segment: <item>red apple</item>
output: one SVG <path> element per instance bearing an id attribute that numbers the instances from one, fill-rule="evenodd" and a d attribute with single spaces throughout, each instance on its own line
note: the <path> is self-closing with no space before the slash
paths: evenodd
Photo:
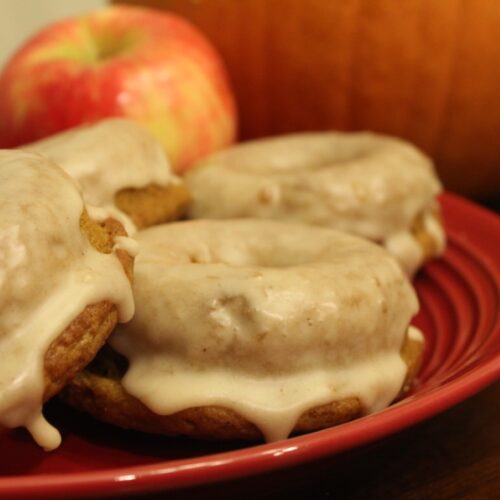
<path id="1" fill-rule="evenodd" d="M 180 17 L 150 9 L 114 6 L 80 17 L 57 23 L 43 30 L 24 45 L 13 57 L 0 75 L 0 147 L 15 147 L 84 123 L 91 123 L 110 116 L 125 116 L 136 120 L 148 128 L 162 143 L 176 171 L 182 172 L 198 158 L 233 142 L 236 134 L 236 113 L 234 99 L 222 61 L 207 39 L 195 28 Z"/>

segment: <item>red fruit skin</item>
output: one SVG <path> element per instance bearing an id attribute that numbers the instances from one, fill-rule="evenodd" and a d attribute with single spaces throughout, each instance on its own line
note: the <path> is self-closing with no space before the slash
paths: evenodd
<path id="1" fill-rule="evenodd" d="M 106 117 L 123 116 L 137 120 L 152 131 L 164 146 L 176 171 L 183 172 L 199 158 L 233 143 L 237 132 L 237 115 L 235 101 L 225 68 L 217 52 L 200 32 L 180 17 L 149 9 L 112 6 L 79 18 L 71 19 L 51 25 L 29 40 L 10 60 L 0 75 L 0 148 L 16 147 L 73 127 L 98 121 Z"/>

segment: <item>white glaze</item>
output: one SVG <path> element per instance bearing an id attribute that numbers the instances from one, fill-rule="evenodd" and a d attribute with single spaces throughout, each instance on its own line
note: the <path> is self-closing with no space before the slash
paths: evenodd
<path id="1" fill-rule="evenodd" d="M 384 249 L 364 240 L 328 229 L 270 221 L 246 219 L 219 221 L 189 221 L 151 228 L 138 234 L 140 252 L 136 261 L 134 287 L 136 314 L 131 322 L 117 328 L 110 339 L 110 345 L 129 359 L 130 366 L 122 382 L 126 390 L 156 413 L 167 415 L 186 408 L 207 405 L 220 405 L 234 410 L 258 426 L 268 440 L 285 439 L 303 412 L 315 406 L 353 396 L 359 397 L 367 413 L 376 411 L 388 405 L 400 391 L 407 369 L 399 353 L 410 321 L 418 307 L 415 293 L 397 263 Z"/>
<path id="2" fill-rule="evenodd" d="M 123 268 L 115 254 L 103 254 L 94 249 L 80 230 L 79 220 L 84 207 L 81 195 L 74 181 L 57 166 L 40 155 L 21 151 L 1 150 L 0 155 L 0 350 L 2 357 L 0 368 L 0 425 L 7 427 L 26 426 L 41 447 L 52 449 L 60 443 L 60 435 L 44 419 L 42 413 L 42 400 L 44 389 L 44 356 L 50 344 L 86 306 L 108 300 L 117 305 L 120 321 L 127 321 L 133 316 L 134 306 L 131 288 Z M 129 246 L 123 241 L 117 243 L 122 247 Z"/>
<path id="3" fill-rule="evenodd" d="M 191 218 L 218 218 L 251 217 L 277 219 L 329 227 L 359 235 L 385 245 L 399 260 L 410 276 L 421 264 L 423 256 L 419 244 L 411 234 L 411 229 L 417 217 L 423 214 L 429 218 L 436 207 L 435 197 L 442 190 L 429 159 L 411 145 L 398 139 L 369 133 L 338 133 L 326 132 L 284 136 L 243 143 L 213 155 L 204 160 L 187 174 L 186 181 L 193 198 L 189 214 Z M 444 241 L 444 232 L 436 219 L 432 227 L 439 241 Z"/>
<path id="4" fill-rule="evenodd" d="M 413 326 L 410 326 L 408 330 L 408 335 L 409 339 L 410 339 L 417 342 L 424 342 L 424 337 L 422 332 L 417 328 Z"/>
<path id="5" fill-rule="evenodd" d="M 146 129 L 132 120 L 115 118 L 101 121 L 94 125 L 81 127 L 63 132 L 37 142 L 24 146 L 23 149 L 41 153 L 57 163 L 81 185 L 86 203 L 93 205 L 110 208 L 114 206 L 114 200 L 116 193 L 125 188 L 143 188 L 152 184 L 163 186 L 180 181 L 172 172 L 162 147 Z M 121 213 L 121 218 L 127 217 L 127 229 L 130 235 L 134 224 L 125 214 Z"/>

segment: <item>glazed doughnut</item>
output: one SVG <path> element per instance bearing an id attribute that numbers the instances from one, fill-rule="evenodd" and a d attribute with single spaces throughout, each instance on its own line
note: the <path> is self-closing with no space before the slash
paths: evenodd
<path id="1" fill-rule="evenodd" d="M 220 221 L 186 221 L 151 228 L 137 234 L 140 249 L 135 268 L 134 291 L 136 314 L 130 323 L 117 327 L 108 342 L 111 347 L 67 386 L 62 395 L 71 404 L 115 425 L 152 432 L 215 438 L 263 438 L 270 441 L 287 437 L 290 432 L 312 431 L 383 409 L 411 384 L 423 347 L 421 332 L 408 325 L 418 307 L 415 293 L 397 262 L 382 248 L 365 240 L 329 229 L 271 221 L 246 219 Z"/>
<path id="2" fill-rule="evenodd" d="M 23 147 L 23 149 L 40 153 L 54 161 L 79 182 L 83 190 L 85 202 L 91 205 L 119 209 L 114 214 L 119 217 L 121 212 L 126 214 L 138 229 L 177 219 L 185 212 L 189 199 L 189 194 L 183 182 L 172 173 L 162 147 L 148 131 L 132 120 L 114 118 L 101 121 L 96 124 L 69 130 Z M 127 229 L 132 233 L 132 225 L 128 224 Z"/>
<path id="3" fill-rule="evenodd" d="M 342 133 L 326 132 L 284 136 L 243 143 L 213 155 L 202 161 L 186 175 L 186 180 L 193 199 L 189 212 L 190 218 L 219 218 L 248 217 L 277 219 L 329 227 L 361 236 L 382 244 L 395 256 L 410 276 L 427 260 L 442 253 L 445 240 L 436 199 L 441 187 L 429 159 L 409 144 L 397 139 L 369 133 Z"/>
<path id="4" fill-rule="evenodd" d="M 134 307 L 131 284 L 134 242 L 127 237 L 122 225 L 110 217 L 99 223 L 92 220 L 85 209 L 81 195 L 74 181 L 59 167 L 40 155 L 28 152 L 0 150 L 0 350 L 2 357 L 0 368 L 0 426 L 4 428 L 26 427 L 40 445 L 48 450 L 57 447 L 60 441 L 59 433 L 43 418 L 42 404 L 57 392 L 95 356 L 118 321 L 128 321 L 133 315 Z"/>

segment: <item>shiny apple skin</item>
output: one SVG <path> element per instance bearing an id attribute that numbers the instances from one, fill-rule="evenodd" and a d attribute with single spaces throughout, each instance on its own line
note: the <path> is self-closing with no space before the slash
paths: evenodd
<path id="1" fill-rule="evenodd" d="M 234 97 L 224 65 L 217 52 L 202 33 L 180 17 L 149 9 L 120 6 L 112 6 L 81 17 L 59 22 L 48 27 L 29 40 L 9 61 L 0 76 L 0 147 L 7 148 L 20 146 L 66 129 L 112 116 L 123 116 L 137 120 L 152 132 L 162 143 L 176 171 L 183 172 L 199 158 L 232 143 L 237 134 L 237 115 Z"/>

